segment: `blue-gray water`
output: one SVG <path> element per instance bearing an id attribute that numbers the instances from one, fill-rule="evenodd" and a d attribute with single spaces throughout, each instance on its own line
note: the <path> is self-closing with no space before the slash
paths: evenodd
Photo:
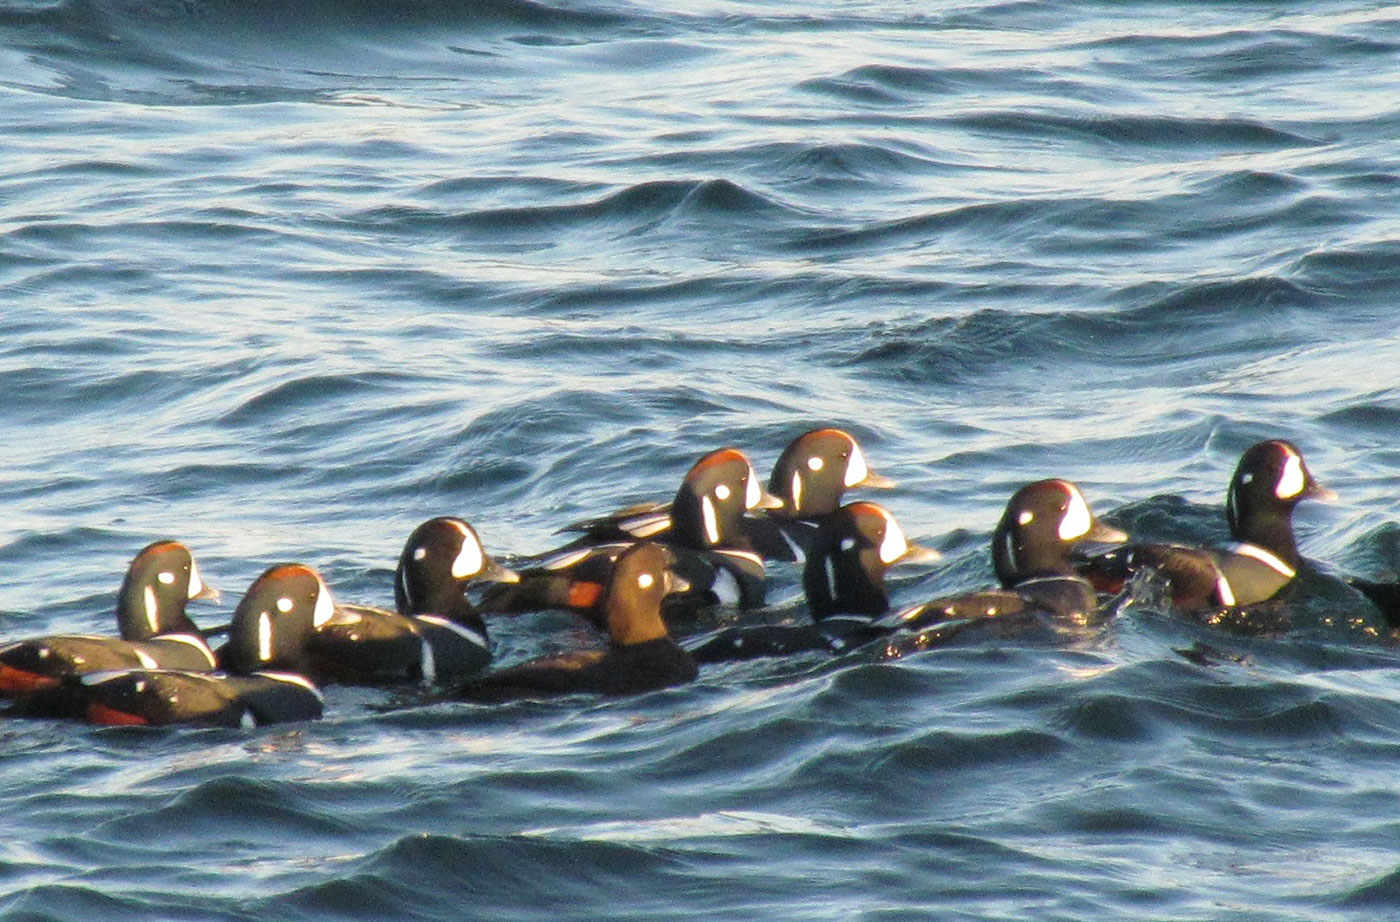
<path id="1" fill-rule="evenodd" d="M 231 601 L 269 563 L 294 558 L 320 567 L 342 599 L 386 604 L 400 542 L 422 518 L 459 513 L 501 554 L 544 550 L 565 521 L 671 492 L 688 464 L 714 446 L 738 444 L 765 470 L 789 438 L 816 423 L 849 427 L 899 489 L 879 495 L 915 538 L 945 550 L 946 563 L 899 575 L 897 605 L 990 581 L 986 538 L 1013 488 L 1043 475 L 1073 478 L 1102 512 L 1124 505 L 1145 528 L 1220 537 L 1224 486 L 1240 450 L 1261 437 L 1291 437 L 1340 501 L 1299 509 L 1302 548 L 1328 568 L 1374 575 L 1400 570 L 1400 146 L 1400 12 L 1387 3 L 963 2 L 307 1 L 7 0 L 0 21 L 0 637 L 112 628 L 109 604 L 130 554 L 157 536 L 182 537 Z M 142 731 L 32 722 L 0 724 L 0 915 L 17 920 L 667 919 L 1330 920 L 1384 918 L 1400 907 L 1400 651 L 1338 629 L 1242 640 L 1132 606 L 1102 633 L 1058 649 L 999 642 L 881 662 L 814 658 L 706 668 L 695 685 L 631 699 L 385 709 L 385 692 L 330 688 L 324 722 L 258 731 Z M 495 626 L 502 662 L 587 639 L 563 614 L 544 614 Z M 772 570 L 778 611 L 802 617 L 795 571 Z"/>

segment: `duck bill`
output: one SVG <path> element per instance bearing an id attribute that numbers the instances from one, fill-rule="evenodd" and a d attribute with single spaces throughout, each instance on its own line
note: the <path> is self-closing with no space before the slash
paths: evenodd
<path id="1" fill-rule="evenodd" d="M 487 581 L 499 583 L 517 583 L 521 580 L 519 573 L 502 565 L 487 556 L 482 569 L 477 578 Z"/>
<path id="2" fill-rule="evenodd" d="M 1332 502 L 1339 499 L 1338 493 L 1312 480 L 1304 492 L 1304 497 L 1324 502 Z"/>
<path id="3" fill-rule="evenodd" d="M 915 544 L 909 544 L 907 552 L 895 562 L 901 564 L 927 564 L 936 562 L 941 560 L 943 556 L 937 549 Z"/>
<path id="4" fill-rule="evenodd" d="M 892 489 L 897 486 L 897 482 L 891 478 L 878 474 L 873 471 L 868 471 L 865 478 L 853 485 L 853 486 L 870 488 L 875 489 Z"/>
<path id="5" fill-rule="evenodd" d="M 1124 531 L 1095 520 L 1089 531 L 1078 540 L 1106 543 L 1122 543 L 1128 541 L 1130 537 L 1128 533 Z"/>
<path id="6" fill-rule="evenodd" d="M 222 592 L 217 588 L 207 585 L 202 585 L 199 591 L 190 596 L 190 600 L 199 600 L 217 603 L 222 599 Z"/>
<path id="7" fill-rule="evenodd" d="M 761 490 L 757 502 L 748 508 L 749 510 L 764 509 L 772 510 L 785 508 L 786 503 L 782 499 L 771 493 L 766 490 Z"/>

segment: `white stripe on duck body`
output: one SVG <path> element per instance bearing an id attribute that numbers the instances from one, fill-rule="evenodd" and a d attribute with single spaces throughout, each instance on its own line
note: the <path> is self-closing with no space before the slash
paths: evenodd
<path id="1" fill-rule="evenodd" d="M 1101 592 L 1117 594 L 1137 572 L 1150 571 L 1166 580 L 1173 607 L 1205 621 L 1253 633 L 1286 630 L 1287 614 L 1277 605 L 1250 612 L 1242 610 L 1276 598 L 1293 584 L 1304 562 L 1298 549 L 1292 523 L 1293 509 L 1304 499 L 1330 500 L 1335 496 L 1316 481 L 1296 446 L 1284 440 L 1268 440 L 1252 446 L 1241 455 L 1227 491 L 1226 517 L 1234 543 L 1219 549 L 1164 543 L 1134 543 L 1087 559 L 1076 566 Z"/>
<path id="2" fill-rule="evenodd" d="M 205 585 L 189 548 L 177 541 L 163 540 L 146 545 L 132 560 L 119 591 L 116 608 L 119 637 L 92 635 L 55 635 L 0 644 L 0 697 L 20 696 L 55 687 L 66 678 L 99 671 L 128 668 L 168 668 L 213 670 L 216 666 L 215 656 L 198 628 L 185 612 L 188 600 L 217 598 L 219 593 Z"/>
<path id="3" fill-rule="evenodd" d="M 676 558 L 670 548 L 657 542 L 643 541 L 628 546 L 616 557 L 602 603 L 608 640 L 606 648 L 581 650 L 537 658 L 519 665 L 492 671 L 461 686 L 453 694 L 457 699 L 482 702 L 582 693 L 614 695 L 635 694 L 693 681 L 697 671 L 695 661 L 671 637 L 661 614 L 662 601 L 670 594 L 687 591 L 688 585 L 670 568 Z"/>
<path id="4" fill-rule="evenodd" d="M 692 655 L 701 663 L 783 655 L 812 650 L 842 652 L 883 634 L 872 625 L 890 609 L 884 581 L 886 570 L 899 563 L 928 563 L 940 559 L 937 551 L 910 543 L 889 510 L 870 502 L 854 502 L 822 517 L 803 568 L 804 594 L 812 623 L 742 626 L 722 631 L 692 650 Z"/>
<path id="5" fill-rule="evenodd" d="M 948 596 L 907 608 L 878 620 L 874 628 L 897 635 L 886 641 L 886 656 L 898 656 L 951 642 L 990 637 L 1053 638 L 1099 624 L 1103 617 L 1094 587 L 1074 571 L 1070 556 L 1073 547 L 1083 542 L 1117 543 L 1127 539 L 1127 535 L 1098 521 L 1077 486 L 1062 479 L 1049 479 L 1026 485 L 1013 494 L 993 534 L 991 544 L 993 562 L 1000 586 L 965 594 Z"/>
<path id="6" fill-rule="evenodd" d="M 483 596 L 479 609 L 484 613 L 513 613 L 551 609 L 570 609 L 601 627 L 604 619 L 603 593 L 619 555 L 638 540 L 656 540 L 665 544 L 673 554 L 672 568 L 691 588 L 667 600 L 667 617 L 685 618 L 701 608 L 717 604 L 751 608 L 764 604 L 764 561 L 754 553 L 743 529 L 744 512 L 780 502 L 763 491 L 747 457 L 737 449 L 725 448 L 707 454 L 690 468 L 670 505 L 649 507 L 647 527 L 638 527 L 635 520 L 608 517 L 578 526 L 589 533 L 568 545 L 533 559 L 519 570 L 521 579 L 517 585 L 494 587 Z"/>
<path id="7" fill-rule="evenodd" d="M 486 626 L 465 592 L 476 581 L 514 583 L 519 577 L 487 555 L 473 526 L 458 517 L 438 517 L 420 524 L 407 538 L 396 569 L 395 588 L 396 611 L 358 605 L 338 605 L 331 619 L 319 626 L 308 642 L 308 671 L 316 680 L 366 684 L 384 684 L 410 682 L 453 684 L 488 667 L 491 657 Z"/>
<path id="8" fill-rule="evenodd" d="M 226 645 L 219 650 L 220 672 L 167 669 L 132 669 L 93 673 L 67 681 L 49 694 L 66 698 L 66 712 L 100 725 L 165 725 L 256 726 L 287 721 L 320 718 L 322 711 L 321 693 L 300 672 L 305 663 L 307 639 L 317 626 L 330 619 L 335 603 L 318 572 L 302 564 L 280 564 L 266 570 L 250 587 L 235 610 Z"/>
<path id="9" fill-rule="evenodd" d="M 782 501 L 780 506 L 749 514 L 744 520 L 744 529 L 755 551 L 766 560 L 805 561 L 817 539 L 817 533 L 821 520 L 841 508 L 845 490 L 859 487 L 885 489 L 895 486 L 894 482 L 872 471 L 859 444 L 851 434 L 839 429 L 827 427 L 805 432 L 789 443 L 776 461 L 768 486 L 768 492 Z"/>

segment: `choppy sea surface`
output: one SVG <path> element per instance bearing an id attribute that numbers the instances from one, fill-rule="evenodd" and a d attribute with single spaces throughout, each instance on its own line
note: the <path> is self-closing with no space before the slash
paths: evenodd
<path id="1" fill-rule="evenodd" d="M 343 600 L 386 604 L 401 541 L 425 517 L 462 514 L 500 556 L 550 548 L 559 525 L 639 500 L 667 498 L 690 463 L 715 446 L 739 445 L 766 471 L 789 438 L 817 424 L 848 427 L 898 489 L 878 495 L 915 539 L 944 550 L 944 563 L 896 572 L 895 605 L 989 583 L 988 536 L 1012 490 L 1042 476 L 1074 479 L 1098 510 L 1150 537 L 1224 538 L 1223 490 L 1240 451 L 1262 437 L 1292 438 L 1339 501 L 1299 507 L 1300 545 L 1322 573 L 1396 574 L 1400 556 L 1400 9 L 1383 2 L 703 2 L 363 0 L 5 0 L 0 3 L 0 637 L 113 629 L 110 603 L 130 555 L 159 536 L 183 538 L 230 602 L 192 614 L 216 624 L 258 572 L 283 559 L 317 565 Z M 864 655 L 708 666 L 694 685 L 628 699 L 573 698 L 498 706 L 418 703 L 375 690 L 330 687 L 323 722 L 252 730 L 151 730 L 23 721 L 0 722 L 0 917 L 17 920 L 901 919 L 1330 920 L 1386 918 L 1400 911 L 1400 648 L 1346 627 L 1355 599 L 1316 600 L 1290 635 L 1245 638 L 1129 604 L 1101 631 L 1062 645 L 988 641 L 887 661 Z M 592 639 L 563 613 L 494 625 L 501 663 Z M 804 618 L 797 571 L 776 565 L 766 619 Z"/>

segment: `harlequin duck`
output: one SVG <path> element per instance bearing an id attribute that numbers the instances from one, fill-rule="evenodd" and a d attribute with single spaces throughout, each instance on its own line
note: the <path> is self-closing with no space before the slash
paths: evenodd
<path id="1" fill-rule="evenodd" d="M 782 501 L 783 506 L 744 517 L 744 529 L 756 552 L 766 560 L 804 561 L 815 541 L 820 519 L 839 509 L 845 489 L 857 487 L 893 488 L 894 482 L 870 470 L 860 446 L 849 433 L 836 428 L 820 428 L 804 433 L 789 443 L 776 461 L 767 490 Z"/>
<path id="2" fill-rule="evenodd" d="M 221 726 L 258 726 L 280 722 L 320 718 L 323 699 L 314 685 L 298 672 L 305 662 L 307 638 L 331 617 L 335 603 L 317 571 L 300 564 L 282 564 L 269 568 L 253 583 L 235 610 L 227 644 L 221 651 L 223 672 L 209 673 L 178 670 L 132 670 L 91 674 L 65 685 L 81 703 L 88 722 L 111 725 L 161 725 L 181 723 Z"/>
<path id="3" fill-rule="evenodd" d="M 485 625 L 464 591 L 476 579 L 510 583 L 519 577 L 487 556 L 473 527 L 459 518 L 439 517 L 420 524 L 408 537 L 397 565 L 395 591 L 397 612 L 357 605 L 338 605 L 332 617 L 317 628 L 308 641 L 308 675 L 318 680 L 365 683 L 420 681 L 427 684 L 458 681 L 485 668 L 491 659 Z"/>
<path id="4" fill-rule="evenodd" d="M 1218 614 L 1224 609 L 1248 606 L 1269 600 L 1294 581 L 1302 561 L 1294 537 L 1291 519 L 1293 509 L 1302 499 L 1333 499 L 1336 495 L 1316 483 L 1297 448 L 1286 440 L 1267 440 L 1250 447 L 1241 457 L 1228 488 L 1226 511 L 1231 534 L 1237 543 L 1219 550 L 1170 544 L 1132 544 L 1089 558 L 1076 566 L 1101 592 L 1118 593 L 1133 574 L 1141 570 L 1152 570 L 1168 582 L 1172 603 L 1184 612 Z"/>
<path id="5" fill-rule="evenodd" d="M 1070 559 L 1071 547 L 1081 542 L 1122 542 L 1129 536 L 1096 520 L 1078 487 L 1068 481 L 1050 478 L 1024 486 L 1011 497 L 991 540 L 993 564 L 1001 586 L 964 595 L 941 598 L 894 613 L 875 622 L 876 630 L 901 633 L 886 643 L 886 656 L 897 656 L 941 645 L 973 628 L 979 635 L 1005 636 L 1056 635 L 1063 628 L 1088 626 L 1097 618 L 1098 600 L 1093 586 L 1074 572 Z"/>
<path id="6" fill-rule="evenodd" d="M 893 516 L 879 504 L 857 501 L 823 517 L 811 541 L 803 572 L 804 593 L 813 623 L 801 625 L 763 625 L 726 629 L 690 652 L 699 663 L 781 655 L 817 649 L 839 652 L 879 635 L 871 629 L 871 622 L 888 611 L 889 605 L 883 577 L 888 568 L 899 562 L 928 562 L 939 559 L 938 551 L 910 544 Z"/>
<path id="7" fill-rule="evenodd" d="M 494 701 L 584 692 L 612 695 L 633 694 L 686 683 L 697 677 L 696 662 L 670 637 L 660 611 L 662 599 L 672 591 L 684 591 L 686 587 L 669 569 L 674 557 L 668 547 L 646 540 L 628 548 L 617 557 L 604 602 L 609 643 L 607 650 L 587 650 L 542 657 L 471 680 L 453 693 L 456 698 L 473 701 Z"/>
<path id="8" fill-rule="evenodd" d="M 680 616 L 702 606 L 717 603 L 749 608 L 764 604 L 764 562 L 754 553 L 742 527 L 743 512 L 780 502 L 763 491 L 746 456 L 735 448 L 725 448 L 705 455 L 689 470 L 671 504 L 634 507 L 635 514 L 619 514 L 572 527 L 586 530 L 585 537 L 537 559 L 534 564 L 520 569 L 518 584 L 493 587 L 479 602 L 482 613 L 510 613 L 555 608 L 572 609 L 600 625 L 606 616 L 600 604 L 618 555 L 633 542 L 656 535 L 671 549 L 674 560 L 672 568 L 691 588 L 667 602 L 667 615 Z"/>
<path id="9" fill-rule="evenodd" d="M 116 610 L 120 638 L 91 635 L 60 635 L 17 641 L 0 646 L 0 698 L 29 694 L 57 686 L 65 677 L 112 669 L 143 668 L 215 669 L 215 656 L 184 609 L 188 600 L 217 598 L 217 592 L 204 584 L 190 550 L 178 541 L 162 540 L 146 546 L 131 562 L 118 595 Z"/>

